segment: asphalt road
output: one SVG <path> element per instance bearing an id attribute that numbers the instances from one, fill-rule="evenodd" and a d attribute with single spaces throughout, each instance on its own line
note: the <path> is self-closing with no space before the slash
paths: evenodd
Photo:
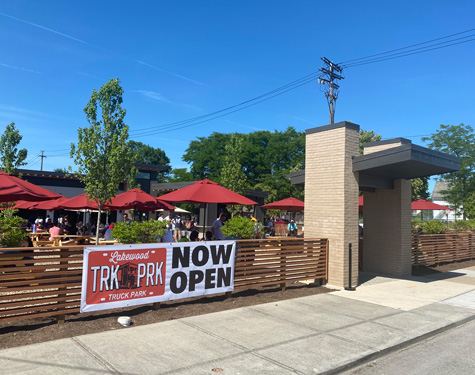
<path id="1" fill-rule="evenodd" d="M 475 320 L 458 327 L 447 331 L 439 335 L 413 345 L 407 348 L 403 349 L 344 373 L 342 375 L 398 375 L 402 374 L 407 375 L 440 375 L 475 374 Z"/>

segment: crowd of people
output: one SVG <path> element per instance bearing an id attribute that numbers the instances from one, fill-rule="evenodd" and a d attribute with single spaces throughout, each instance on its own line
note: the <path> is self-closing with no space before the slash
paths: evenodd
<path id="1" fill-rule="evenodd" d="M 158 213 L 157 221 L 167 221 L 165 234 L 161 238 L 161 242 L 173 242 L 186 241 L 185 238 L 189 241 L 212 240 L 223 240 L 224 236 L 221 229 L 226 219 L 226 213 L 221 213 L 217 219 L 213 221 L 210 231 L 206 231 L 204 237 L 200 234 L 196 217 L 189 215 L 183 217 L 178 213 L 175 215 L 169 215 L 165 217 L 163 213 Z M 68 215 L 61 216 L 56 220 L 53 221 L 48 214 L 45 218 L 39 217 L 31 219 L 25 223 L 24 227 L 34 233 L 49 232 L 51 241 L 53 236 L 62 235 L 71 235 L 92 236 L 96 236 L 96 225 L 92 219 L 86 223 L 79 221 L 73 224 Z M 287 221 L 271 216 L 265 218 L 263 223 L 252 214 L 248 217 L 254 224 L 254 238 L 257 239 L 276 235 L 276 225 L 283 225 L 287 230 L 285 235 L 290 236 L 298 236 L 298 228 L 294 220 Z M 99 227 L 99 237 L 108 240 L 113 239 L 112 234 L 114 227 L 114 223 L 108 224 L 101 223 Z M 123 215 L 123 223 L 129 223 L 133 221 L 126 212 Z"/>

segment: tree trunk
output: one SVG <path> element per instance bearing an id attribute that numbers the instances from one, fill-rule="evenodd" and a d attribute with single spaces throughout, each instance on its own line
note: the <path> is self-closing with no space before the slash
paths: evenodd
<path id="1" fill-rule="evenodd" d="M 100 220 L 102 209 L 102 204 L 98 204 L 98 216 L 96 226 L 96 245 L 99 245 L 99 236 L 100 224 Z"/>

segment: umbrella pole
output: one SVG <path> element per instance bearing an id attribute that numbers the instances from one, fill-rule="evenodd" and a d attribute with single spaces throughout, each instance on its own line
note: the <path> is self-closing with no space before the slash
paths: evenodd
<path id="1" fill-rule="evenodd" d="M 207 209 L 207 203 L 205 203 L 205 220 L 203 224 L 203 239 L 206 239 L 205 233 L 207 220 L 207 215 L 208 217 L 207 212 L 208 214 Z"/>

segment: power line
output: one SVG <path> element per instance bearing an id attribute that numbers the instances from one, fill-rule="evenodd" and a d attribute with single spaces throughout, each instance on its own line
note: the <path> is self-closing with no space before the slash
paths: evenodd
<path id="1" fill-rule="evenodd" d="M 258 96 L 235 105 L 216 111 L 203 115 L 184 120 L 151 127 L 143 128 L 138 130 L 130 131 L 131 135 L 138 135 L 145 131 L 149 129 L 168 128 L 174 125 L 181 125 L 187 123 L 196 121 L 219 114 L 244 105 L 270 95 L 277 92 L 281 91 L 305 81 L 310 78 L 315 78 L 318 72 L 314 72 L 287 84 Z"/>
<path id="2" fill-rule="evenodd" d="M 408 46 L 395 49 L 380 53 L 374 54 L 359 58 L 340 62 L 337 64 L 345 64 L 351 62 L 365 59 L 377 56 L 383 55 L 389 53 L 398 51 L 410 48 L 440 40 L 459 35 L 470 32 L 475 31 L 475 29 L 471 29 L 457 33 L 445 36 L 427 41 L 411 45 Z"/>
<path id="3" fill-rule="evenodd" d="M 454 39 L 449 41 L 434 44 L 427 46 L 414 49 L 385 56 L 378 58 L 364 60 L 359 62 L 355 62 L 351 64 L 343 65 L 343 68 L 347 68 L 369 64 L 384 61 L 390 60 L 407 56 L 417 54 L 424 53 L 430 51 L 444 48 L 456 45 L 470 42 L 475 40 L 475 34 L 473 34 L 468 36 Z M 470 39 L 461 41 L 453 43 L 454 41 L 467 38 L 472 38 Z M 434 47 L 438 45 L 438 47 Z"/>
<path id="4" fill-rule="evenodd" d="M 316 72 L 291 83 L 269 92 L 260 96 L 241 103 L 224 110 L 217 111 L 213 113 L 182 121 L 174 123 L 166 124 L 156 127 L 151 128 L 156 130 L 144 131 L 134 131 L 133 137 L 135 138 L 144 136 L 148 136 L 162 133 L 170 131 L 172 129 L 177 130 L 200 124 L 206 122 L 234 113 L 258 104 L 266 101 L 302 86 L 318 79 L 317 73 Z M 226 111 L 226 113 L 209 118 L 205 118 L 216 114 L 221 113 Z M 238 107 L 242 106 L 232 111 L 228 109 Z M 276 93 L 271 96 L 266 96 L 270 93 Z M 257 101 L 254 100 L 265 97 L 264 99 Z M 244 106 L 241 105 L 244 103 L 251 103 Z M 181 124 L 188 124 L 181 126 L 175 126 Z M 286 91 L 281 89 L 287 87 Z M 294 83 L 298 81 L 298 85 Z"/>

